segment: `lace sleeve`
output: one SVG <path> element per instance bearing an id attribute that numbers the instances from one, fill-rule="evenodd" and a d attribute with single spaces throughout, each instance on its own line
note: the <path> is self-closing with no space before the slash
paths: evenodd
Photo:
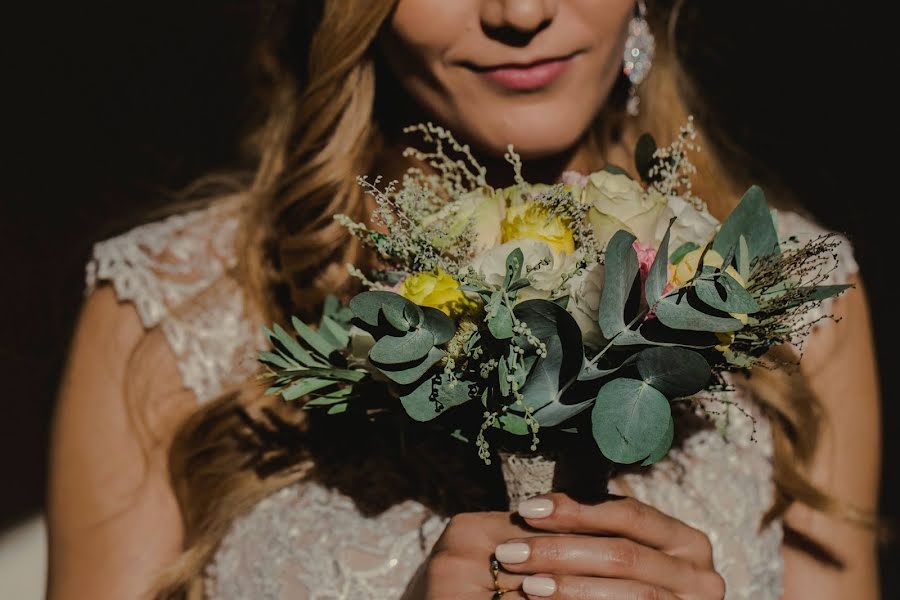
<path id="1" fill-rule="evenodd" d="M 236 262 L 234 243 L 239 220 L 237 202 L 231 201 L 140 226 L 119 236 L 96 244 L 86 272 L 87 294 L 103 281 L 111 284 L 119 300 L 133 304 L 145 328 L 159 327 L 174 352 L 184 385 L 195 393 L 200 402 L 216 397 L 226 386 L 242 381 L 254 370 L 253 356 L 261 341 L 252 317 L 246 309 L 244 295 L 239 285 L 229 274 Z"/>
<path id="2" fill-rule="evenodd" d="M 802 244 L 826 236 L 832 236 L 837 245 L 831 255 L 825 257 L 819 270 L 820 274 L 816 283 L 820 285 L 840 285 L 848 283 L 853 275 L 857 274 L 859 269 L 851 243 L 845 236 L 829 231 L 810 220 L 794 212 L 776 211 L 776 216 L 780 237 L 788 246 Z M 803 318 L 803 324 L 812 328 L 832 314 L 833 299 L 828 299 L 810 308 Z M 802 342 L 798 339 L 797 346 L 802 346 Z M 806 331 L 801 327 L 800 332 Z"/>

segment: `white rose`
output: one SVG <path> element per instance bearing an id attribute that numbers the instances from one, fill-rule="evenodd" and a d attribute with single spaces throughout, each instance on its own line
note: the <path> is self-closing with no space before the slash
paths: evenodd
<path id="1" fill-rule="evenodd" d="M 462 195 L 459 199 L 444 206 L 440 210 L 423 220 L 423 224 L 427 227 L 437 224 L 444 228 L 445 234 L 434 240 L 435 247 L 445 249 L 458 243 L 458 239 L 470 224 L 474 237 L 471 249 L 473 253 L 479 253 L 500 243 L 501 223 L 505 214 L 505 199 L 503 194 L 480 188 Z"/>
<path id="2" fill-rule="evenodd" d="M 656 242 L 657 225 L 662 221 L 667 222 L 673 215 L 664 196 L 653 189 L 646 191 L 637 182 L 622 174 L 614 174 L 603 170 L 590 174 L 584 194 L 584 200 L 592 206 L 588 216 L 594 230 L 595 237 L 600 247 L 604 247 L 618 230 L 625 230 L 632 234 L 641 242 L 647 244 Z"/>
<path id="3" fill-rule="evenodd" d="M 600 347 L 604 341 L 598 320 L 598 314 L 604 274 L 604 265 L 597 264 L 582 273 L 570 281 L 570 289 L 568 311 L 576 321 L 581 331 L 584 344 L 593 347 Z"/>
<path id="4" fill-rule="evenodd" d="M 673 252 L 685 243 L 692 242 L 702 246 L 706 245 L 711 239 L 719 226 L 718 220 L 705 211 L 698 211 L 692 204 L 677 196 L 670 196 L 668 203 L 676 220 L 673 224 L 670 235 L 669 252 Z M 669 219 L 661 219 L 658 224 L 656 234 L 660 242 L 669 223 Z"/>
<path id="5" fill-rule="evenodd" d="M 529 273 L 531 285 L 520 290 L 517 297 L 518 301 L 536 298 L 547 299 L 562 283 L 563 274 L 573 269 L 577 259 L 572 255 L 554 253 L 547 243 L 533 238 L 523 238 L 514 240 L 497 246 L 478 256 L 473 260 L 470 266 L 488 285 L 498 288 L 502 285 L 506 274 L 506 260 L 510 253 L 517 248 L 521 249 L 524 258 L 523 277 L 528 271 L 528 267 L 534 267 L 543 261 L 543 265 Z"/>

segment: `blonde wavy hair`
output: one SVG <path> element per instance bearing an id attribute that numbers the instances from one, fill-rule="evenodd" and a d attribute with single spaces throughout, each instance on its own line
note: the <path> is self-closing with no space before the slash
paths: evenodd
<path id="1" fill-rule="evenodd" d="M 395 0 L 304 0 L 287 7 L 284 2 L 273 4 L 280 12 L 270 15 L 255 57 L 261 79 L 263 116 L 246 141 L 257 167 L 251 181 L 240 190 L 246 209 L 241 230 L 236 274 L 260 315 L 269 321 L 283 320 L 287 314 L 312 315 L 327 293 L 349 294 L 354 287 L 344 265 L 368 260 L 356 240 L 331 218 L 338 212 L 363 221 L 370 209 L 355 176 L 377 172 L 379 154 L 388 155 L 398 125 L 380 107 L 376 73 L 380 76 L 376 39 L 391 13 Z M 339 481 L 343 456 L 318 453 L 316 427 L 301 413 L 264 394 L 251 382 L 201 409 L 184 424 L 170 449 L 170 473 L 185 524 L 184 553 L 161 580 L 157 598 L 201 598 L 202 571 L 232 522 L 270 492 L 310 474 Z M 798 374 L 761 368 L 751 378 L 751 387 L 773 425 L 775 503 L 766 519 L 776 518 L 797 500 L 820 510 L 837 511 L 837 504 L 810 484 L 805 472 L 817 443 L 821 410 Z M 670 141 L 697 101 L 677 61 L 674 44 L 679 3 L 657 1 L 649 6 L 659 49 L 650 78 L 643 84 L 641 117 L 634 119 L 624 117 L 625 86 L 619 82 L 592 129 L 596 147 L 602 152 L 632 148 L 637 133 L 647 131 L 663 142 Z M 706 143 L 706 151 L 694 157 L 698 168 L 696 192 L 719 214 L 726 213 L 744 184 L 733 165 L 722 165 Z M 467 509 L 494 498 L 489 491 L 474 499 L 446 498 L 434 483 L 434 471 L 451 467 L 425 461 L 404 491 L 440 497 L 446 511 Z M 390 483 L 402 487 L 411 477 L 409 469 Z M 378 448 L 387 457 L 391 448 Z M 380 476 L 391 477 L 389 467 Z"/>

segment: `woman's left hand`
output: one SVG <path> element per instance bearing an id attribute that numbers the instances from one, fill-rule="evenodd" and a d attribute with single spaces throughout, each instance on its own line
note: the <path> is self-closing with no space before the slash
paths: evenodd
<path id="1" fill-rule="evenodd" d="M 633 498 L 617 498 L 593 505 L 580 504 L 563 494 L 550 494 L 522 502 L 518 512 L 530 526 L 548 534 L 510 540 L 496 547 L 495 556 L 507 572 L 527 575 L 522 590 L 529 598 L 550 598 L 560 600 L 603 600 L 639 598 L 697 600 L 721 600 L 725 594 L 725 580 L 714 570 L 711 543 L 705 534 Z"/>

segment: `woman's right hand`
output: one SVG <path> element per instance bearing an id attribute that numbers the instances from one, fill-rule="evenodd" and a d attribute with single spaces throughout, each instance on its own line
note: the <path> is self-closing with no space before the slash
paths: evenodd
<path id="1" fill-rule="evenodd" d="M 519 539 L 536 535 L 535 530 L 516 524 L 517 514 L 508 512 L 459 513 L 451 519 L 429 556 L 420 568 L 402 600 L 490 600 L 495 592 L 494 580 L 491 570 L 491 559 L 496 546 L 510 539 Z M 519 590 L 524 577 L 500 571 L 498 580 L 500 588 L 510 590 Z M 520 600 L 526 597 L 520 593 L 511 591 L 503 595 L 503 600 Z"/>

